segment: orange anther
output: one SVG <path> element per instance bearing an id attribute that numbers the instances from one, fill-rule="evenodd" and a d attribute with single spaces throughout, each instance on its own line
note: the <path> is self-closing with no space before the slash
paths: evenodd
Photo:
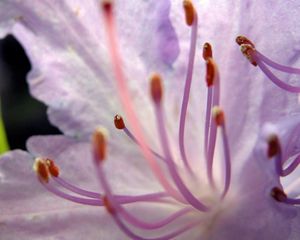
<path id="1" fill-rule="evenodd" d="M 104 129 L 100 128 L 99 128 L 94 132 L 93 137 L 93 143 L 94 157 L 97 162 L 102 162 L 104 159 L 105 161 L 107 151 L 106 136 Z"/>
<path id="2" fill-rule="evenodd" d="M 211 43 L 206 42 L 203 47 L 203 56 L 204 60 L 208 60 L 208 58 L 212 58 L 213 57 L 212 52 L 212 48 L 210 44 Z"/>
<path id="3" fill-rule="evenodd" d="M 162 80 L 160 75 L 156 73 L 155 73 L 151 76 L 150 81 L 150 90 L 151 96 L 154 102 L 159 103 L 161 101 L 163 93 Z"/>
<path id="4" fill-rule="evenodd" d="M 114 121 L 115 127 L 118 129 L 123 129 L 125 128 L 125 124 L 123 120 L 122 116 L 121 116 L 117 114 L 116 116 L 115 114 Z"/>
<path id="5" fill-rule="evenodd" d="M 225 120 L 225 115 L 223 111 L 219 106 L 214 106 L 212 110 L 213 116 L 218 127 L 219 126 L 220 126 L 224 124 Z"/>
<path id="6" fill-rule="evenodd" d="M 186 22 L 188 26 L 191 26 L 192 25 L 194 21 L 196 16 L 196 12 L 194 8 L 193 4 L 191 0 L 184 0 L 183 2 L 183 6 L 185 13 Z"/>

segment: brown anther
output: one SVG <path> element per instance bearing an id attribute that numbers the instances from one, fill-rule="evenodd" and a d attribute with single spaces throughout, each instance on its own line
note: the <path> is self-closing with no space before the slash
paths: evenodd
<path id="1" fill-rule="evenodd" d="M 121 130 L 125 128 L 125 124 L 123 120 L 122 116 L 121 116 L 117 114 L 118 115 L 115 115 L 114 119 L 114 123 L 116 128 Z"/>
<path id="2" fill-rule="evenodd" d="M 271 191 L 271 195 L 275 200 L 279 202 L 283 202 L 287 199 L 287 195 L 285 194 L 283 190 L 278 187 L 274 187 Z"/>
<path id="3" fill-rule="evenodd" d="M 241 35 L 236 38 L 236 43 L 241 46 L 243 44 L 247 44 L 251 46 L 253 47 L 251 48 L 255 48 L 255 45 L 246 37 Z"/>
<path id="4" fill-rule="evenodd" d="M 215 76 L 216 70 L 216 65 L 212 58 L 208 58 L 206 61 L 206 79 L 207 87 L 209 87 L 213 85 L 214 83 Z"/>
<path id="5" fill-rule="evenodd" d="M 49 179 L 49 173 L 48 168 L 44 160 L 39 158 L 38 157 L 35 161 L 34 165 L 34 169 L 36 172 L 40 180 L 44 182 L 44 183 L 48 183 Z"/>
<path id="6" fill-rule="evenodd" d="M 111 0 L 102 0 L 101 2 L 101 6 L 104 12 L 107 13 L 111 13 L 113 5 L 113 1 Z"/>
<path id="7" fill-rule="evenodd" d="M 220 126 L 224 124 L 225 120 L 225 115 L 222 109 L 218 106 L 214 106 L 212 110 L 213 118 L 214 118 L 217 125 L 218 126 Z"/>
<path id="8" fill-rule="evenodd" d="M 107 151 L 106 136 L 104 129 L 100 128 L 99 128 L 94 132 L 93 137 L 93 144 L 94 158 L 96 162 L 101 162 L 105 160 Z"/>
<path id="9" fill-rule="evenodd" d="M 58 167 L 53 160 L 50 159 L 46 159 L 46 163 L 48 168 L 48 170 L 51 175 L 51 176 L 56 177 L 60 176 L 59 175 L 59 169 Z"/>
<path id="10" fill-rule="evenodd" d="M 240 46 L 241 51 L 245 57 L 249 60 L 252 65 L 257 66 L 257 62 L 254 59 L 253 55 L 255 51 L 255 49 L 252 45 L 248 44 L 241 44 Z"/>
<path id="11" fill-rule="evenodd" d="M 196 16 L 196 12 L 194 8 L 193 4 L 191 0 L 184 0 L 183 2 L 183 6 L 185 13 L 186 22 L 188 26 L 191 26 L 192 25 L 194 21 Z"/>
<path id="12" fill-rule="evenodd" d="M 111 204 L 108 198 L 106 197 L 108 196 L 103 196 L 103 204 L 106 209 L 109 213 L 113 215 L 115 214 L 115 210 Z"/>
<path id="13" fill-rule="evenodd" d="M 274 134 L 272 135 L 268 138 L 268 150 L 267 154 L 269 158 L 271 158 L 279 154 L 280 154 L 281 150 L 280 143 L 278 138 L 277 135 Z"/>
<path id="14" fill-rule="evenodd" d="M 161 100 L 163 95 L 163 91 L 162 80 L 160 75 L 156 73 L 155 73 L 151 76 L 150 81 L 150 90 L 151 96 L 153 100 L 155 103 L 159 103 Z"/>
<path id="15" fill-rule="evenodd" d="M 210 44 L 211 43 L 206 42 L 203 46 L 203 55 L 202 53 L 204 60 L 206 60 L 207 62 L 208 58 L 212 58 L 213 57 L 212 52 L 212 48 Z"/>

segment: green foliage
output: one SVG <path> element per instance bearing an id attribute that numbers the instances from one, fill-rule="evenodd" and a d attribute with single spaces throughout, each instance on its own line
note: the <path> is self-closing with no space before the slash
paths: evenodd
<path id="1" fill-rule="evenodd" d="M 1 154 L 9 150 L 9 147 L 5 131 L 4 123 L 3 122 L 1 112 L 1 101 L 0 103 L 0 154 Z"/>

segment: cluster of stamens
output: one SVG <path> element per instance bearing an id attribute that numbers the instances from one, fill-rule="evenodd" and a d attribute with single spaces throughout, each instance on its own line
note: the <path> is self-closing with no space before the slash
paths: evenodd
<path id="1" fill-rule="evenodd" d="M 118 50 L 117 39 L 115 31 L 112 1 L 105 1 L 102 7 L 107 31 L 110 52 L 114 66 L 115 76 L 119 94 L 131 130 L 127 127 L 122 116 L 118 115 L 114 116 L 114 123 L 116 128 L 123 131 L 140 149 L 153 172 L 165 191 L 142 195 L 132 196 L 114 194 L 103 170 L 104 161 L 107 157 L 107 150 L 106 135 L 104 129 L 97 129 L 92 137 L 93 157 L 97 176 L 104 190 L 103 194 L 82 189 L 64 180 L 59 174 L 59 170 L 54 161 L 46 158 L 37 158 L 34 167 L 40 181 L 49 191 L 61 197 L 77 203 L 95 206 L 104 206 L 108 212 L 125 234 L 134 239 L 149 239 L 136 234 L 128 225 L 144 230 L 153 230 L 164 227 L 187 215 L 192 211 L 198 211 L 200 215 L 211 211 L 215 206 L 199 198 L 195 193 L 191 191 L 187 183 L 183 179 L 170 148 L 163 107 L 163 77 L 155 72 L 150 78 L 150 94 L 155 112 L 157 127 L 162 153 L 158 153 L 147 144 L 139 121 L 133 109 L 132 101 L 121 66 L 122 66 Z M 220 79 L 218 69 L 213 57 L 212 46 L 208 43 L 204 43 L 202 55 L 206 65 L 207 104 L 206 109 L 204 140 L 204 155 L 206 162 L 206 170 L 209 188 L 213 189 L 220 204 L 224 201 L 230 188 L 231 178 L 231 169 L 230 152 L 225 122 L 225 114 L 220 106 Z M 183 0 L 187 26 L 191 27 L 191 36 L 190 51 L 180 116 L 178 135 L 178 143 L 181 159 L 186 173 L 197 176 L 189 162 L 185 149 L 185 124 L 193 72 L 197 38 L 198 18 L 195 8 L 190 0 Z M 140 201 L 154 203 L 174 204 L 174 201 L 179 203 L 182 207 L 176 212 L 164 219 L 154 222 L 148 222 L 130 213 L 123 205 L 135 203 Z M 264 63 L 277 69 L 283 69 L 282 65 L 275 64 L 258 52 L 252 42 L 242 35 L 235 40 L 241 47 L 241 51 L 254 66 L 258 66 L 268 75 Z M 221 133 L 224 153 L 224 181 L 221 188 L 216 186 L 213 168 L 214 156 L 218 127 Z M 268 150 L 267 155 L 269 159 L 274 159 L 278 176 L 282 176 L 294 170 L 298 164 L 294 163 L 283 171 L 279 138 L 273 134 L 268 140 Z M 200 220 L 196 219 L 166 235 L 150 239 L 169 239 L 177 236 L 200 224 Z M 280 187 L 274 187 L 270 194 L 276 201 L 296 204 L 284 192 Z M 167 178 L 165 173 L 161 167 L 162 163 L 166 166 L 170 178 Z M 284 83 L 285 88 L 293 92 L 295 88 Z M 72 192 L 77 196 L 63 192 L 61 188 Z M 285 66 L 284 70 L 293 70 Z M 274 84 L 282 85 L 276 80 Z M 54 184 L 49 180 L 54 179 Z M 56 187 L 57 183 L 60 188 Z"/>

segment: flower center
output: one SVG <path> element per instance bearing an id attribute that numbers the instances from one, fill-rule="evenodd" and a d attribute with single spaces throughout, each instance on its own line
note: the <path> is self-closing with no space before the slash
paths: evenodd
<path id="1" fill-rule="evenodd" d="M 230 148 L 227 135 L 225 114 L 220 106 L 220 78 L 217 65 L 214 60 L 212 48 L 209 43 L 204 43 L 202 55 L 206 65 L 206 77 L 207 93 L 203 151 L 206 165 L 206 181 L 199 183 L 200 179 L 188 159 L 185 146 L 185 136 L 186 118 L 193 74 L 197 40 L 198 18 L 196 10 L 190 0 L 184 0 L 183 5 L 187 26 L 191 28 L 190 48 L 179 119 L 178 134 L 178 146 L 183 167 L 181 168 L 175 161 L 174 153 L 171 151 L 165 119 L 163 103 L 163 77 L 155 72 L 150 78 L 150 94 L 155 112 L 157 130 L 162 153 L 153 150 L 148 144 L 140 122 L 134 110 L 131 95 L 126 83 L 126 79 L 122 69 L 122 64 L 118 49 L 118 39 L 116 35 L 112 1 L 105 1 L 102 5 L 110 52 L 113 64 L 118 93 L 128 122 L 128 128 L 122 116 L 118 115 L 114 117 L 115 127 L 123 132 L 139 147 L 150 168 L 165 191 L 133 196 L 114 194 L 103 169 L 103 165 L 107 156 L 106 132 L 100 128 L 95 131 L 92 138 L 93 155 L 94 163 L 98 179 L 104 189 L 104 193 L 92 192 L 78 187 L 64 180 L 60 175 L 59 169 L 52 160 L 45 158 L 37 158 L 34 167 L 40 181 L 49 191 L 63 198 L 77 203 L 94 206 L 104 206 L 120 228 L 125 234 L 134 239 L 149 239 L 136 234 L 128 225 L 144 230 L 154 230 L 174 224 L 174 229 L 166 235 L 150 239 L 169 239 L 174 238 L 190 229 L 200 225 L 204 219 L 210 223 L 214 220 L 226 202 L 231 185 L 231 163 Z M 298 73 L 295 69 L 276 64 L 259 53 L 252 42 L 245 37 L 239 36 L 236 40 L 241 47 L 242 52 L 253 65 L 260 67 L 265 74 L 278 86 L 292 92 L 300 92 L 300 88 L 289 85 L 274 77 L 264 64 L 289 72 Z M 146 221 L 130 212 L 124 205 L 138 202 L 164 204 L 168 204 L 176 209 L 170 216 L 154 221 Z M 285 176 L 295 169 L 300 162 L 300 158 L 283 170 L 280 141 L 276 134 L 268 139 L 268 149 L 267 154 L 268 158 L 275 158 L 276 173 L 280 176 Z M 219 128 L 224 152 L 222 156 L 224 161 L 223 180 L 221 184 L 216 184 L 216 177 L 213 172 L 217 134 Z M 280 187 L 274 187 L 269 194 L 277 201 L 294 204 L 299 204 L 300 200 L 289 199 Z M 179 228 L 174 223 L 184 217 L 189 217 L 186 224 Z M 71 191 L 72 195 L 63 191 Z M 164 171 L 165 167 L 168 171 Z"/>

